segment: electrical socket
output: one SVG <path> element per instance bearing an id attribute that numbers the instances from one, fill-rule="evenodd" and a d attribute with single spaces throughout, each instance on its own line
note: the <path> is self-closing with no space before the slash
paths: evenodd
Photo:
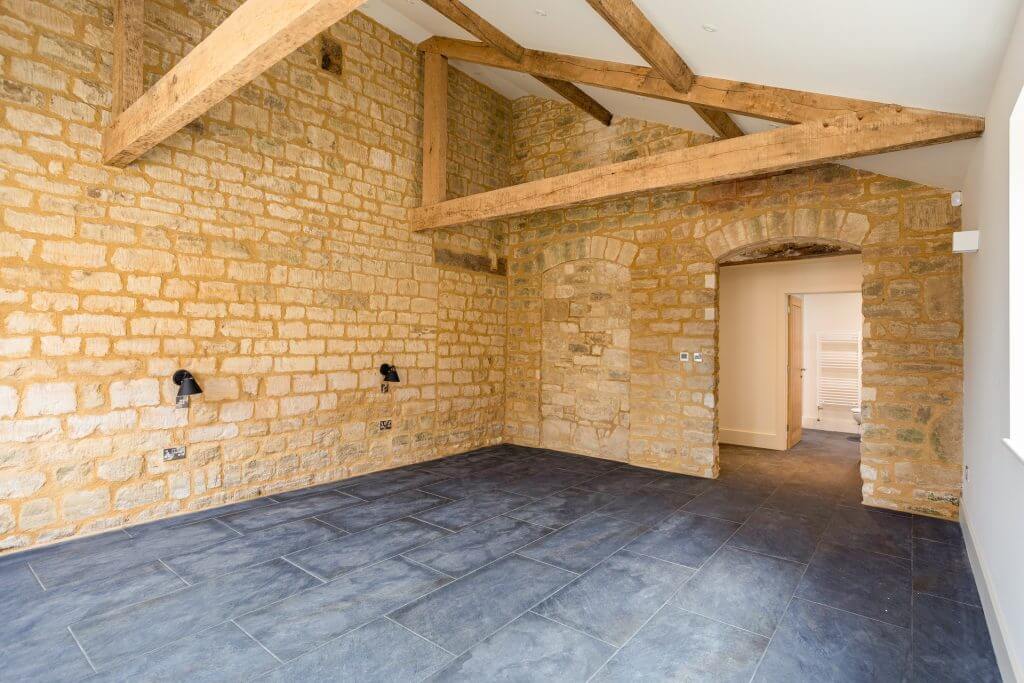
<path id="1" fill-rule="evenodd" d="M 689 352 L 680 352 L 679 355 L 679 360 L 682 362 L 687 362 L 690 360 L 690 356 Z"/>
<path id="2" fill-rule="evenodd" d="M 186 455 L 186 446 L 176 446 L 178 447 L 165 448 L 163 451 L 163 461 L 171 461 L 185 459 Z"/>
<path id="3" fill-rule="evenodd" d="M 703 354 L 700 352 L 695 352 L 693 355 L 693 361 L 698 363 L 703 362 Z"/>
<path id="4" fill-rule="evenodd" d="M 387 382 L 383 382 L 382 384 L 381 382 L 381 393 L 389 393 L 389 385 Z"/>
<path id="5" fill-rule="evenodd" d="M 390 430 L 392 427 L 392 420 L 388 419 L 389 420 L 380 420 L 379 427 L 380 431 Z"/>

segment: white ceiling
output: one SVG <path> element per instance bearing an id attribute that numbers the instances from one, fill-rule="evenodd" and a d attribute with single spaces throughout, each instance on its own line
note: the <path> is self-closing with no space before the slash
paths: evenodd
<path id="1" fill-rule="evenodd" d="M 697 74 L 967 114 L 984 114 L 1021 0 L 634 0 Z M 462 0 L 467 5 L 526 47 L 636 64 L 646 63 L 582 0 Z M 959 189 L 975 140 L 862 158 L 849 162 L 851 166 L 950 189 Z M 368 0 L 362 11 L 415 43 L 434 35 L 473 38 L 419 0 Z M 629 116 L 705 132 L 711 132 L 688 106 L 586 86 L 585 90 L 618 116 Z M 527 75 L 482 66 L 454 62 L 457 67 L 511 99 L 530 94 L 558 100 L 552 92 Z M 769 123 L 746 117 L 734 117 L 747 133 L 766 129 Z M 715 26 L 715 33 L 704 30 L 703 25 Z"/>

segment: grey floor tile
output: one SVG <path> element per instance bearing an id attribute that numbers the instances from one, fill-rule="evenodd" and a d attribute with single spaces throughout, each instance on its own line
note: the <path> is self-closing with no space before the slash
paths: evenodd
<path id="1" fill-rule="evenodd" d="M 225 574 L 306 548 L 333 539 L 344 533 L 314 520 L 297 520 L 265 529 L 210 547 L 175 556 L 163 561 L 190 584 Z"/>
<path id="2" fill-rule="evenodd" d="M 391 616 L 398 622 L 453 653 L 460 654 L 573 579 L 574 574 L 523 557 L 512 555 L 465 576 L 395 612 Z"/>
<path id="3" fill-rule="evenodd" d="M 260 680 L 287 682 L 324 683 L 339 681 L 349 681 L 361 683 L 393 683 L 422 680 L 449 662 L 452 656 L 435 645 L 386 619 L 379 619 L 283 665 Z"/>
<path id="4" fill-rule="evenodd" d="M 180 553 L 190 549 L 204 547 L 239 537 L 238 533 L 215 520 L 207 520 L 184 526 L 169 528 L 144 534 L 129 540 L 126 545 L 120 543 L 100 554 L 75 555 L 69 556 L 63 554 L 31 561 L 32 568 L 47 589 L 68 583 L 97 580 L 119 574 L 127 569 Z"/>
<path id="5" fill-rule="evenodd" d="M 913 548 L 913 589 L 960 602 L 980 606 L 980 600 L 965 547 L 921 539 L 914 539 Z"/>
<path id="6" fill-rule="evenodd" d="M 29 682 L 61 683 L 83 680 L 95 672 L 69 632 L 66 629 L 27 640 L 21 640 L 14 643 L 5 643 L 0 652 L 0 681 L 16 683 Z"/>
<path id="7" fill-rule="evenodd" d="M 160 530 L 188 525 L 237 512 L 245 511 L 277 504 L 278 501 L 268 497 L 263 497 L 255 499 L 244 501 L 152 521 L 129 527 L 123 530 L 133 537 L 141 537 Z"/>
<path id="8" fill-rule="evenodd" d="M 808 517 L 830 517 L 837 505 L 836 501 L 829 497 L 823 497 L 793 492 L 783 486 L 770 495 L 762 504 L 765 507 Z"/>
<path id="9" fill-rule="evenodd" d="M 500 486 L 503 490 L 536 499 L 542 498 L 590 479 L 592 475 L 588 474 L 550 467 L 536 473 L 521 477 L 511 478 Z"/>
<path id="10" fill-rule="evenodd" d="M 317 515 L 318 519 L 325 521 L 334 526 L 352 532 L 364 530 L 394 520 L 398 519 L 448 503 L 448 499 L 415 490 L 398 493 L 334 511 Z"/>
<path id="11" fill-rule="evenodd" d="M 598 672 L 593 681 L 675 681 L 729 683 L 748 683 L 768 642 L 766 638 L 666 605 Z"/>
<path id="12" fill-rule="evenodd" d="M 397 520 L 380 526 L 323 543 L 289 555 L 285 558 L 326 581 L 330 580 L 359 568 L 402 553 L 446 535 L 445 531 L 414 520 Z"/>
<path id="13" fill-rule="evenodd" d="M 0 555 L 0 568 L 32 562 L 40 562 L 51 559 L 70 561 L 74 561 L 89 555 L 97 555 L 106 553 L 126 547 L 131 544 L 131 537 L 123 530 L 115 530 L 107 532 L 64 540 L 53 544 L 15 552 L 10 552 Z"/>
<path id="14" fill-rule="evenodd" d="M 825 540 L 846 546 L 909 559 L 911 555 L 912 518 L 871 510 L 864 508 L 838 507 L 835 511 L 830 523 L 824 535 Z"/>
<path id="15" fill-rule="evenodd" d="M 458 478 L 448 479 L 424 486 L 420 490 L 455 500 L 499 490 L 499 486 L 503 481 L 502 477 L 497 477 L 484 473 Z"/>
<path id="16" fill-rule="evenodd" d="M 610 470 L 618 468 L 622 463 L 617 461 L 562 453 L 555 453 L 554 458 L 550 461 L 556 467 L 578 473 L 587 475 L 593 477 L 604 473 Z"/>
<path id="17" fill-rule="evenodd" d="M 795 595 L 799 597 L 907 628 L 911 626 L 911 566 L 909 560 L 822 542 L 817 549 Z"/>
<path id="18" fill-rule="evenodd" d="M 621 551 L 608 558 L 540 604 L 534 611 L 616 646 L 622 646 L 652 616 L 693 573 L 691 569 L 653 558 Z"/>
<path id="19" fill-rule="evenodd" d="M 626 548 L 632 551 L 695 568 L 699 568 L 713 553 L 735 533 L 739 525 L 733 522 L 681 512 L 676 512 L 652 530 L 642 536 Z"/>
<path id="20" fill-rule="evenodd" d="M 418 471 L 413 469 L 399 468 L 370 474 L 359 478 L 355 483 L 345 486 L 344 491 L 362 499 L 371 500 L 442 481 L 445 477 L 425 471 Z"/>
<path id="21" fill-rule="evenodd" d="M 384 615 L 448 583 L 452 579 L 402 558 L 395 558 L 361 569 L 327 584 L 310 589 L 235 619 L 240 626 L 282 660 L 292 659 L 343 634 Z"/>
<path id="22" fill-rule="evenodd" d="M 916 683 L 954 683 L 962 681 L 981 683 L 1000 683 L 1001 678 L 983 611 L 980 607 L 969 606 L 925 594 L 916 594 L 914 598 L 914 625 L 912 637 L 912 680 Z"/>
<path id="23" fill-rule="evenodd" d="M 94 665 L 101 668 L 110 666 L 120 659 L 145 653 L 160 648 L 167 642 L 193 634 L 244 613 L 276 601 L 319 583 L 315 578 L 283 560 L 278 559 L 258 566 L 245 569 L 154 599 L 81 621 L 72 626 L 72 630 Z"/>
<path id="24" fill-rule="evenodd" d="M 774 631 L 797 587 L 806 565 L 724 546 L 714 556 L 693 578 L 686 582 L 672 600 L 673 604 L 683 609 L 769 637 Z"/>
<path id="25" fill-rule="evenodd" d="M 662 491 L 672 493 L 677 493 L 695 496 L 700 494 L 713 486 L 715 480 L 687 475 L 667 473 L 644 486 L 642 490 Z"/>
<path id="26" fill-rule="evenodd" d="M 610 494 L 576 488 L 572 488 L 530 503 L 505 514 L 511 517 L 542 526 L 555 529 L 560 528 L 612 502 L 615 498 Z"/>
<path id="27" fill-rule="evenodd" d="M 404 554 L 409 558 L 449 575 L 457 577 L 479 568 L 546 535 L 549 531 L 537 526 L 503 516 L 499 516 L 449 536 L 440 538 Z"/>
<path id="28" fill-rule="evenodd" d="M 754 682 L 775 683 L 783 681 L 829 681 L 890 683 L 903 680 L 909 656 L 910 630 L 795 598 L 787 610 L 755 675 Z"/>
<path id="29" fill-rule="evenodd" d="M 641 488 L 631 492 L 617 496 L 613 501 L 599 510 L 600 513 L 614 516 L 634 523 L 641 526 L 652 527 L 667 517 L 673 512 L 687 504 L 693 497 L 689 495 L 673 492 L 653 491 Z"/>
<path id="30" fill-rule="evenodd" d="M 352 482 L 348 482 L 345 480 L 340 480 L 288 491 L 281 492 L 272 494 L 271 498 L 277 501 L 286 501 L 300 498 L 317 493 L 321 493 L 338 492 L 347 485 L 351 485 Z"/>
<path id="31" fill-rule="evenodd" d="M 183 588 L 186 584 L 158 561 L 128 569 L 116 576 L 98 580 L 65 585 L 36 596 L 31 600 L 3 610 L 3 617 L 0 621 L 0 642 L 12 642 L 62 630 L 72 623 Z"/>
<path id="32" fill-rule="evenodd" d="M 578 484 L 578 488 L 615 494 L 627 493 L 649 484 L 660 478 L 663 474 L 650 470 L 645 470 L 638 468 L 621 467 Z"/>
<path id="33" fill-rule="evenodd" d="M 137 681 L 177 683 L 181 681 L 200 682 L 242 681 L 275 668 L 280 662 L 232 623 L 228 622 L 176 641 L 156 651 L 127 661 L 113 669 L 105 671 L 90 681 L 107 681 L 112 682 Z"/>
<path id="34" fill-rule="evenodd" d="M 684 510 L 689 513 L 718 518 L 740 523 L 744 522 L 757 507 L 768 497 L 767 493 L 761 490 L 753 489 L 733 488 L 719 485 L 711 488 L 701 494 L 685 505 Z"/>
<path id="35" fill-rule="evenodd" d="M 809 561 L 826 525 L 827 520 L 811 518 L 761 507 L 754 512 L 729 541 L 730 546 L 804 563 Z"/>
<path id="36" fill-rule="evenodd" d="M 218 518 L 241 533 L 249 533 L 283 523 L 316 515 L 340 508 L 364 503 L 363 501 L 340 492 L 327 492 L 307 496 L 280 503 L 274 506 L 261 508 L 231 514 Z"/>
<path id="37" fill-rule="evenodd" d="M 956 522 L 937 519 L 927 517 L 915 516 L 913 520 L 913 537 L 957 545 L 963 545 L 963 536 L 960 524 Z"/>
<path id="38" fill-rule="evenodd" d="M 5 612 L 15 606 L 26 604 L 42 596 L 44 592 L 42 587 L 31 571 L 28 564 L 24 563 L 10 564 L 0 568 L 0 610 Z"/>
<path id="39" fill-rule="evenodd" d="M 607 515 L 593 514 L 573 523 L 535 542 L 518 552 L 519 554 L 578 573 L 585 571 L 619 550 L 643 532 L 643 528 L 621 519 Z"/>
<path id="40" fill-rule="evenodd" d="M 512 510 L 529 502 L 530 498 L 504 491 L 491 491 L 472 496 L 421 512 L 416 513 L 416 518 L 452 531 L 457 531 Z"/>
<path id="41" fill-rule="evenodd" d="M 528 681 L 586 682 L 614 652 L 614 647 L 532 613 L 526 613 L 469 650 L 432 678 L 431 682 Z"/>

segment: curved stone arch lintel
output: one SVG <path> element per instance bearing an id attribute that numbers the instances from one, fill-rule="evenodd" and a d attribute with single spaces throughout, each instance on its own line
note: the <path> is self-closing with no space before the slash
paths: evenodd
<path id="1" fill-rule="evenodd" d="M 868 235 L 871 228 L 867 214 L 840 209 L 798 208 L 796 209 L 771 211 L 730 222 L 708 232 L 704 237 L 704 242 L 713 259 L 718 261 L 732 253 L 777 239 L 806 240 L 810 241 L 827 240 L 860 249 Z"/>
<path id="2" fill-rule="evenodd" d="M 610 261 L 628 268 L 632 266 L 639 252 L 639 247 L 632 242 L 604 236 L 583 236 L 547 246 L 537 254 L 537 270 L 542 273 L 561 264 L 582 259 L 600 259 Z"/>
<path id="3" fill-rule="evenodd" d="M 734 248 L 718 257 L 716 262 L 722 265 L 759 262 L 771 260 L 792 260 L 817 256 L 835 256 L 861 253 L 861 247 L 851 242 L 835 239 L 812 237 L 794 236 L 769 239 Z M 745 254 L 752 255 L 749 259 L 737 258 Z M 778 254 L 772 253 L 777 248 Z"/>

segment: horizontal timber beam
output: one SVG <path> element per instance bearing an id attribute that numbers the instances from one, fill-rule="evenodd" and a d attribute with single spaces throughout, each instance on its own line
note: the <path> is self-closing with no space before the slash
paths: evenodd
<path id="1" fill-rule="evenodd" d="M 119 115 L 104 133 L 103 162 L 115 166 L 124 166 L 173 134 L 273 65 L 363 4 L 366 0 L 246 0 L 151 88 Z"/>
<path id="2" fill-rule="evenodd" d="M 442 53 L 449 58 L 619 91 L 785 123 L 800 123 L 827 118 L 850 112 L 866 112 L 885 105 L 881 103 L 700 76 L 695 76 L 690 90 L 684 93 L 677 91 L 652 68 L 527 49 L 521 62 L 509 59 L 483 43 L 439 37 L 434 37 L 420 43 L 419 50 Z"/>
<path id="3" fill-rule="evenodd" d="M 414 230 L 425 230 L 548 210 L 638 193 L 694 186 L 774 173 L 867 155 L 981 136 L 984 130 L 984 119 L 908 108 L 883 107 L 864 114 L 845 114 L 822 121 L 811 122 L 575 172 L 455 199 L 409 211 L 410 226 Z"/>

